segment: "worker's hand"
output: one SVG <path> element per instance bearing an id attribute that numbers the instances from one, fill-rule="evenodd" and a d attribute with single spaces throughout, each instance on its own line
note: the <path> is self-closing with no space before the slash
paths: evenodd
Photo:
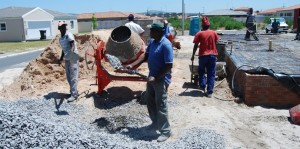
<path id="1" fill-rule="evenodd" d="M 130 65 L 126 65 L 125 68 L 130 69 L 134 68 L 133 67 L 133 66 L 129 64 Z"/>
<path id="2" fill-rule="evenodd" d="M 192 56 L 191 59 L 191 61 L 194 61 L 194 56 Z"/>
<path id="3" fill-rule="evenodd" d="M 58 65 L 61 65 L 63 60 L 58 60 Z"/>
<path id="4" fill-rule="evenodd" d="M 80 56 L 79 58 L 79 62 L 83 62 L 84 60 L 84 58 Z"/>
<path id="5" fill-rule="evenodd" d="M 148 77 L 148 82 L 154 82 L 155 81 L 155 77 L 151 76 Z"/>

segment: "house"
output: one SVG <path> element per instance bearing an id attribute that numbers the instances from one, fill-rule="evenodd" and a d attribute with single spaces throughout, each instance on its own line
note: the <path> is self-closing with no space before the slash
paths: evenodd
<path id="1" fill-rule="evenodd" d="M 47 9 L 44 10 L 46 11 L 53 15 L 54 17 L 53 22 L 52 20 L 53 34 L 54 36 L 58 34 L 60 34 L 60 33 L 57 27 L 58 23 L 61 22 L 61 21 L 66 23 L 67 25 L 67 27 L 68 31 L 74 34 L 77 34 L 78 32 L 78 28 L 77 15 L 75 14 L 68 14 L 55 11 Z"/>
<path id="2" fill-rule="evenodd" d="M 150 16 L 142 15 L 144 14 L 139 14 L 131 12 L 124 12 L 108 11 L 110 12 L 105 12 L 87 13 L 79 14 L 77 17 L 79 28 L 79 32 L 88 32 L 93 30 L 92 27 L 92 20 L 93 14 L 97 20 L 97 23 L 98 25 L 96 29 L 108 29 L 117 27 L 123 25 L 128 22 L 128 16 L 129 14 L 133 14 L 135 17 L 135 22 L 141 25 L 142 28 L 147 27 L 145 26 L 149 24 L 149 21 L 148 22 L 144 20 L 150 20 L 150 24 L 153 22 L 151 18 Z M 144 23 L 147 22 L 146 24 Z"/>
<path id="3" fill-rule="evenodd" d="M 79 14 L 77 17 L 79 29 L 79 32 L 89 32 L 93 30 L 92 25 L 92 20 L 93 14 L 97 20 L 97 26 L 96 30 L 99 29 L 111 29 L 124 25 L 128 22 L 128 16 L 129 14 L 133 14 L 135 18 L 134 22 L 138 24 L 145 30 L 144 37 L 145 41 L 148 42 L 150 38 L 150 31 L 147 27 L 147 25 L 151 24 L 155 21 L 160 21 L 164 19 L 160 17 L 152 17 L 141 14 L 139 14 L 131 12 L 122 12 L 108 11 L 110 12 L 105 12 L 87 13 Z"/>
<path id="4" fill-rule="evenodd" d="M 8 7 L 6 8 L 0 9 L 0 42 L 21 41 L 34 40 L 41 39 L 42 34 L 48 39 L 52 39 L 57 33 L 57 27 L 58 21 L 65 21 L 72 26 L 72 17 L 63 17 L 69 15 L 52 11 L 47 11 L 42 9 L 38 7 L 33 8 L 31 7 Z M 78 32 L 77 26 L 76 17 L 73 17 L 74 28 L 73 33 Z"/>
<path id="5" fill-rule="evenodd" d="M 233 9 L 235 11 L 243 11 L 247 13 L 248 13 L 250 8 L 248 7 L 241 7 Z"/>
<path id="6" fill-rule="evenodd" d="M 269 9 L 262 11 L 261 11 L 256 14 L 260 15 L 265 16 L 277 16 L 277 12 L 283 9 L 284 8 L 271 8 L 273 9 Z"/>
<path id="7" fill-rule="evenodd" d="M 285 8 L 276 8 L 270 9 L 263 11 L 262 11 L 258 13 L 259 15 L 268 16 L 282 17 L 286 19 L 284 20 L 288 20 L 293 21 L 293 29 L 295 29 L 299 26 L 300 20 L 299 21 L 300 13 L 300 4 L 292 6 Z"/>
<path id="8" fill-rule="evenodd" d="M 228 16 L 233 18 L 238 21 L 242 21 L 244 22 L 246 20 L 247 16 L 247 12 L 243 11 L 236 11 L 229 9 L 220 9 L 218 10 L 213 11 L 206 13 L 204 13 L 203 16 L 209 16 L 207 17 L 214 16 Z"/>
<path id="9" fill-rule="evenodd" d="M 287 20 L 292 20 L 293 22 L 293 29 L 296 29 L 300 24 L 300 4 L 292 6 L 291 6 L 283 9 L 278 12 L 278 13 L 280 17 L 284 17 Z"/>

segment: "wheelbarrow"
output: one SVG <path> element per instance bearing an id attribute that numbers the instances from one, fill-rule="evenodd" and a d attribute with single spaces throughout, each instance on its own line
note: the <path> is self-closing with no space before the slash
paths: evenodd
<path id="1" fill-rule="evenodd" d="M 259 41 L 259 39 L 256 34 L 256 25 L 254 25 L 252 26 L 247 28 L 247 30 L 253 38 L 257 41 Z"/>
<path id="2" fill-rule="evenodd" d="M 216 62 L 216 77 L 220 78 L 221 79 L 225 78 L 227 75 L 226 70 L 225 66 L 226 68 L 226 62 Z M 189 65 L 190 70 L 191 74 L 191 83 L 195 84 L 193 85 L 198 85 L 199 83 L 198 65 L 194 65 L 194 63 L 192 60 L 192 65 Z M 206 74 L 206 69 L 205 72 Z"/>
<path id="3" fill-rule="evenodd" d="M 194 65 L 194 63 L 192 60 L 192 65 L 189 65 L 191 76 L 191 83 L 195 84 L 193 85 L 198 85 L 199 81 L 198 69 L 198 65 Z"/>

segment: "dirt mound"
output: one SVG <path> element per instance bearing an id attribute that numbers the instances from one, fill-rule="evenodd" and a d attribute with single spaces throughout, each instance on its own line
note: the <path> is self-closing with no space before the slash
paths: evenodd
<path id="1" fill-rule="evenodd" d="M 49 45 L 37 58 L 30 62 L 18 78 L 10 85 L 4 88 L 0 91 L 1 97 L 6 98 L 34 97 L 52 93 L 53 92 L 60 92 L 69 93 L 69 85 L 67 84 L 64 67 L 64 63 L 59 64 L 59 59 L 61 55 L 61 47 L 59 43 L 59 34 L 51 42 Z M 96 66 L 94 58 L 90 56 L 86 56 L 85 53 L 87 51 L 92 54 L 94 54 L 94 50 L 92 50 L 97 48 L 97 44 L 100 40 L 107 41 L 108 37 L 110 36 L 111 30 L 105 30 L 101 31 L 94 32 L 89 35 L 83 35 L 75 36 L 75 38 L 80 56 L 84 57 L 86 61 L 80 62 L 79 83 L 78 88 L 79 92 L 85 90 L 91 90 L 90 85 L 95 83 L 96 70 Z M 111 73 L 115 75 L 114 70 L 109 63 L 103 63 L 104 67 Z M 92 90 L 97 91 L 96 85 Z"/>

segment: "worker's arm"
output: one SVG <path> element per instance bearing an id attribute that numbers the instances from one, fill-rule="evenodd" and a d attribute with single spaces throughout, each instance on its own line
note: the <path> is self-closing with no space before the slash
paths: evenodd
<path id="1" fill-rule="evenodd" d="M 128 65 L 125 66 L 127 67 L 125 68 L 130 69 L 138 65 L 142 64 L 142 63 L 147 61 L 148 59 L 148 53 L 144 53 L 146 54 L 142 54 L 137 60 L 132 63 Z"/>
<path id="2" fill-rule="evenodd" d="M 172 70 L 173 64 L 174 63 L 166 63 L 165 66 L 158 76 L 154 77 L 151 77 L 151 75 L 148 79 L 148 81 L 157 81 L 161 79 L 169 72 L 170 72 L 171 68 Z"/>
<path id="3" fill-rule="evenodd" d="M 70 43 L 71 51 L 74 52 L 75 48 L 75 44 L 73 39 L 72 41 L 68 42 Z"/>
<path id="4" fill-rule="evenodd" d="M 59 60 L 59 63 L 61 63 L 64 57 L 64 53 L 62 49 L 62 51 L 61 56 Z"/>
<path id="5" fill-rule="evenodd" d="M 193 49 L 192 58 L 191 56 L 191 61 L 195 60 L 194 59 L 194 56 L 196 52 L 198 47 L 198 43 L 195 43 Z"/>
<path id="6" fill-rule="evenodd" d="M 143 32 L 139 34 L 140 36 L 144 43 L 145 41 L 144 36 L 144 32 Z"/>
<path id="7" fill-rule="evenodd" d="M 248 15 L 245 23 L 246 28 L 247 27 L 248 17 L 249 19 Z"/>

